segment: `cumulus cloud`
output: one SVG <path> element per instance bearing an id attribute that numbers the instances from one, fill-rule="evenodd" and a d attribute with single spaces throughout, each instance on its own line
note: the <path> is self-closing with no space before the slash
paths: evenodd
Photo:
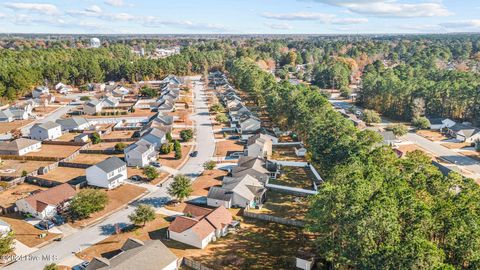
<path id="1" fill-rule="evenodd" d="M 435 1 L 420 3 L 402 3 L 396 0 L 383 1 L 381 0 L 313 0 L 313 1 L 346 8 L 350 11 L 355 13 L 374 16 L 385 17 L 424 17 L 447 16 L 453 15 L 442 3 Z"/>
<path id="2" fill-rule="evenodd" d="M 139 18 L 139 21 L 143 21 L 143 25 L 146 27 L 160 27 L 169 26 L 181 28 L 186 29 L 200 30 L 207 31 L 224 32 L 228 30 L 228 28 L 221 24 L 199 23 L 193 22 L 188 20 L 180 21 L 166 20 L 162 20 L 156 17 L 152 16 L 148 16 L 143 18 Z"/>
<path id="3" fill-rule="evenodd" d="M 85 11 L 95 13 L 101 13 L 102 11 L 102 10 L 99 6 L 95 5 L 93 5 L 91 6 L 86 8 Z"/>
<path id="4" fill-rule="evenodd" d="M 296 12 L 294 13 L 264 13 L 260 15 L 263 17 L 269 19 L 281 20 L 294 21 L 316 21 L 327 24 L 339 24 L 343 25 L 365 23 L 369 20 L 365 18 L 338 18 L 335 14 L 330 14 L 314 12 Z"/>
<path id="5" fill-rule="evenodd" d="M 124 5 L 124 4 L 123 0 L 105 0 L 104 3 L 111 6 L 119 7 Z"/>
<path id="6" fill-rule="evenodd" d="M 480 29 L 480 19 L 475 19 L 477 20 L 468 20 L 456 21 L 441 23 L 440 25 L 443 27 L 453 29 L 463 28 L 472 29 Z"/>
<path id="7" fill-rule="evenodd" d="M 286 23 L 281 23 L 279 24 L 267 24 L 265 25 L 272 29 L 279 30 L 289 30 L 294 28 L 290 25 Z"/>
<path id="8" fill-rule="evenodd" d="M 59 12 L 58 8 L 55 5 L 51 4 L 39 3 L 13 2 L 8 2 L 3 5 L 8 8 L 19 11 L 26 11 L 40 13 L 50 15 L 58 14 Z"/>

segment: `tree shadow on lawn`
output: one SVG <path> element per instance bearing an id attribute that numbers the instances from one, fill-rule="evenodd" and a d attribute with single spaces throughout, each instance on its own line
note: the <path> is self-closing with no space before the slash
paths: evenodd
<path id="1" fill-rule="evenodd" d="M 117 226 L 121 229 L 125 228 L 125 227 L 129 226 L 129 224 L 122 222 L 120 223 L 112 224 L 108 224 L 102 225 L 100 226 L 101 234 L 104 235 L 112 235 L 116 230 L 116 226 Z"/>
<path id="2" fill-rule="evenodd" d="M 158 208 L 164 206 L 170 199 L 167 197 L 150 197 L 148 198 L 143 198 L 134 203 L 133 205 L 144 204 L 150 205 L 153 207 Z"/>

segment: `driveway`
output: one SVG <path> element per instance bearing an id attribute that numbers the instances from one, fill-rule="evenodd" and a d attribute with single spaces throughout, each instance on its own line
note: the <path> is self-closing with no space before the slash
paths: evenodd
<path id="1" fill-rule="evenodd" d="M 54 242 L 31 254 L 35 260 L 25 260 L 19 261 L 5 268 L 6 269 L 42 269 L 44 265 L 54 262 L 61 264 L 65 260 L 69 260 L 73 254 L 89 247 L 113 234 L 117 223 L 121 228 L 131 223 L 127 216 L 133 212 L 135 204 L 144 203 L 151 205 L 158 211 L 170 198 L 167 192 L 167 188 L 173 179 L 169 179 L 162 187 L 157 186 L 157 188 L 144 197 L 136 201 L 132 205 L 112 214 L 99 223 L 81 230 L 66 237 L 60 242 Z M 185 165 L 178 171 L 183 174 L 195 178 L 203 171 L 203 163 L 212 159 L 215 148 L 214 136 L 206 102 L 203 84 L 199 81 L 200 77 L 196 76 L 191 79 L 196 82 L 194 88 L 196 114 L 192 117 L 195 121 L 196 131 L 196 137 L 198 156 L 194 158 L 189 159 Z M 42 259 L 47 257 L 50 255 L 55 258 L 53 261 Z"/>

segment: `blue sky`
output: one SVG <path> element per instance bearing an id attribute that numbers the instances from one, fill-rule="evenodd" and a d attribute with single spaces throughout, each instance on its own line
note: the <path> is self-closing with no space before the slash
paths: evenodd
<path id="1" fill-rule="evenodd" d="M 154 34 L 223 33 L 256 34 L 268 33 L 279 34 L 346 34 L 369 33 L 436 33 L 459 32 L 480 32 L 480 0 L 319 0 L 158 0 L 154 1 L 138 0 L 58 0 L 29 1 L 0 0 L 0 33 L 77 33 L 82 34 L 109 33 L 114 34 L 131 33 Z"/>

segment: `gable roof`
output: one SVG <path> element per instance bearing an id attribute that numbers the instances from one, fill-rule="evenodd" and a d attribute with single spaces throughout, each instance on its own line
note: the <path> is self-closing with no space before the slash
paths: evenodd
<path id="1" fill-rule="evenodd" d="M 212 186 L 208 191 L 207 198 L 209 198 L 224 201 L 230 201 L 233 195 L 233 192 L 229 190 L 228 190 L 221 187 Z"/>
<path id="2" fill-rule="evenodd" d="M 108 174 L 109 173 L 120 168 L 127 165 L 126 164 L 126 163 L 119 158 L 117 157 L 109 157 L 101 162 L 94 165 L 91 167 L 95 166 L 99 168 Z"/>
<path id="3" fill-rule="evenodd" d="M 77 192 L 73 187 L 66 183 L 65 183 L 40 192 L 25 198 L 24 200 L 39 212 L 43 211 L 49 204 L 55 206 L 73 197 Z"/>
<path id="4" fill-rule="evenodd" d="M 5 111 L 0 111 L 0 118 L 12 118 L 14 116 L 12 112 L 9 110 L 3 110 Z"/>
<path id="5" fill-rule="evenodd" d="M 78 127 L 84 124 L 88 124 L 88 120 L 86 118 L 77 116 L 73 116 L 75 117 L 60 119 L 56 120 L 56 124 L 57 123 L 63 126 L 73 126 Z"/>
<path id="6" fill-rule="evenodd" d="M 59 124 L 52 121 L 47 121 L 49 122 L 39 123 L 35 124 L 32 128 L 34 127 L 38 127 L 43 129 L 48 130 L 59 127 L 61 126 Z"/>
<path id="7" fill-rule="evenodd" d="M 223 177 L 223 183 L 222 188 L 230 191 L 246 199 L 251 201 L 258 195 L 259 191 L 265 190 L 263 186 L 259 180 L 248 174 L 240 177 L 235 178 L 231 177 Z"/>
<path id="8" fill-rule="evenodd" d="M 130 145 L 124 149 L 124 153 L 126 154 L 132 151 L 136 152 L 141 155 L 142 155 L 150 150 L 151 146 L 152 148 L 151 144 L 146 141 L 142 140 L 136 142 L 135 143 Z"/>
<path id="9" fill-rule="evenodd" d="M 40 141 L 23 138 L 20 138 L 10 142 L 0 142 L 0 150 L 5 151 L 18 151 L 20 150 L 36 144 L 40 143 Z"/>

